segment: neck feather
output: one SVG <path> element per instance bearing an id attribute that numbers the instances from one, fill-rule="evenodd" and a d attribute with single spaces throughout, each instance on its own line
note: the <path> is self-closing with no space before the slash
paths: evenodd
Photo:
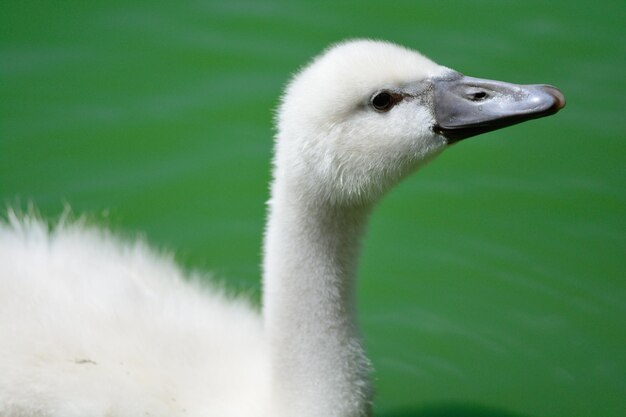
<path id="1" fill-rule="evenodd" d="M 362 348 L 355 316 L 355 279 L 360 242 L 369 212 L 367 208 L 339 207 L 303 198 L 302 193 L 278 178 L 273 184 L 265 242 L 263 315 L 268 338 L 272 375 L 273 403 L 276 407 L 273 415 L 280 416 L 322 417 L 337 416 L 361 417 L 370 415 L 369 363 Z"/>

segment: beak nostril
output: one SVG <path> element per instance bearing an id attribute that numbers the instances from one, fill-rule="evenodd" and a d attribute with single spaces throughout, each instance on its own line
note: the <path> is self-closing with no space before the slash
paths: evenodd
<path id="1" fill-rule="evenodd" d="M 488 95 L 487 93 L 483 91 L 473 93 L 470 97 L 470 100 L 475 101 L 480 101 L 485 99 L 489 96 Z"/>

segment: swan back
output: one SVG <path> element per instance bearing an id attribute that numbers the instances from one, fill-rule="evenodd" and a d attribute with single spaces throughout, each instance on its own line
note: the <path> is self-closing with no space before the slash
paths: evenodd
<path id="1" fill-rule="evenodd" d="M 48 224 L 36 218 L 10 214 L 8 223 L 0 223 L 0 417 L 53 416 L 73 417 L 96 416 L 134 417 L 146 415 L 167 417 L 214 415 L 236 417 L 255 414 L 265 400 L 263 388 L 267 386 L 267 363 L 261 320 L 245 298 L 228 296 L 216 285 L 207 286 L 207 280 L 196 274 L 185 274 L 173 261 L 171 255 L 154 251 L 141 240 L 125 241 L 104 230 L 88 226 L 82 221 L 62 223 L 50 230 Z"/>

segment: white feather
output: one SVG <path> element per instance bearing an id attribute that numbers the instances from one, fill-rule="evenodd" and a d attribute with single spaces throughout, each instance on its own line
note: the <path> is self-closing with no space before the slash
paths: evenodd
<path id="1" fill-rule="evenodd" d="M 362 348 L 354 315 L 354 280 L 360 241 L 371 206 L 392 186 L 442 150 L 447 142 L 432 132 L 432 109 L 413 103 L 401 103 L 385 115 L 372 111 L 367 102 L 375 91 L 414 82 L 448 71 L 417 53 L 388 43 L 362 40 L 335 45 L 295 76 L 287 89 L 279 109 L 272 190 L 264 250 L 263 312 L 261 316 L 244 300 L 225 296 L 218 288 L 207 288 L 188 276 L 166 255 L 157 253 L 140 241 L 125 242 L 108 233 L 79 223 L 61 224 L 49 231 L 46 224 L 34 218 L 9 215 L 8 223 L 0 225 L 0 416 L 115 417 L 163 416 L 268 417 L 363 417 L 371 414 L 370 365 Z"/>

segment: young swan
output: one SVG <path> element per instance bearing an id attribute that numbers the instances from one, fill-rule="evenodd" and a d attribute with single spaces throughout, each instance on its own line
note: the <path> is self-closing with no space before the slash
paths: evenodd
<path id="1" fill-rule="evenodd" d="M 235 300 L 185 280 L 178 266 L 139 243 L 123 243 L 105 232 L 75 224 L 61 224 L 51 233 L 41 221 L 9 215 L 9 223 L 0 225 L 0 416 L 92 416 L 362 417 L 371 415 L 370 365 L 363 350 L 356 325 L 354 287 L 359 244 L 371 208 L 386 191 L 452 143 L 471 136 L 556 112 L 565 105 L 563 95 L 551 86 L 524 86 L 470 78 L 434 63 L 418 53 L 386 42 L 359 40 L 333 46 L 296 75 L 288 87 L 279 110 L 274 171 L 264 249 L 262 320 L 245 301 Z"/>

